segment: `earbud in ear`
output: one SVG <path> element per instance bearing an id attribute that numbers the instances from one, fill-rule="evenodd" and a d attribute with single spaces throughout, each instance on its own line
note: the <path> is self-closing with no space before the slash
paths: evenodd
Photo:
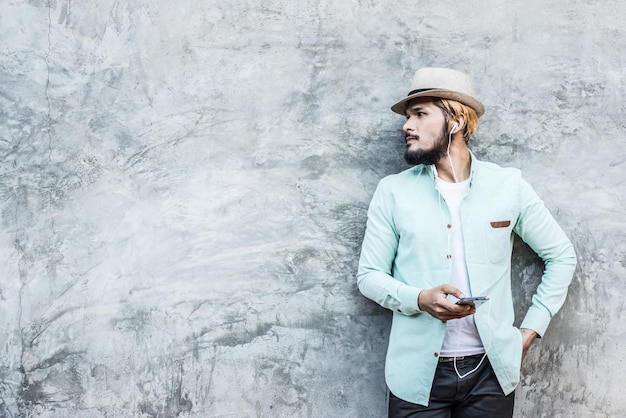
<path id="1" fill-rule="evenodd" d="M 454 133 L 456 128 L 460 125 L 459 124 L 458 122 L 455 122 L 451 130 L 451 133 Z"/>

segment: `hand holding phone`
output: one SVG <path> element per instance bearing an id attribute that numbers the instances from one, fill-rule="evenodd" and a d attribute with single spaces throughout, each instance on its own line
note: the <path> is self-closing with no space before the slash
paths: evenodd
<path id="1" fill-rule="evenodd" d="M 456 304 L 461 305 L 469 305 L 474 306 L 477 304 L 479 304 L 489 300 L 489 296 L 479 296 L 475 297 L 467 297 L 461 298 L 456 301 Z"/>

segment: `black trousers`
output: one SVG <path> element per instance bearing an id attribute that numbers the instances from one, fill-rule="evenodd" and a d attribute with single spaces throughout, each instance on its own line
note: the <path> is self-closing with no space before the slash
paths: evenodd
<path id="1" fill-rule="evenodd" d="M 390 393 L 389 404 L 389 418 L 509 418 L 513 416 L 514 400 L 514 392 L 505 396 L 498 382 L 494 372 L 487 358 L 483 362 L 477 370 L 462 379 L 456 373 L 453 361 L 440 362 L 437 368 L 428 406 L 417 405 L 403 400 Z M 462 360 L 457 360 L 457 370 L 461 376 L 477 367 L 483 355 L 466 357 Z"/>

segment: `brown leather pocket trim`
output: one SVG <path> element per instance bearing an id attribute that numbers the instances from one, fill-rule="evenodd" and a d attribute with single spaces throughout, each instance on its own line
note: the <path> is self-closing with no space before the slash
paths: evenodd
<path id="1" fill-rule="evenodd" d="M 490 222 L 490 225 L 494 228 L 505 228 L 509 226 L 510 226 L 511 222 L 510 220 L 505 220 L 507 221 L 496 221 Z"/>

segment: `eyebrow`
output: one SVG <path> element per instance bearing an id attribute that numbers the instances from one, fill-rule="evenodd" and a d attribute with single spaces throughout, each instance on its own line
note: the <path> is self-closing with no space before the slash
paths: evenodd
<path id="1" fill-rule="evenodd" d="M 425 107 L 422 105 L 416 105 L 406 108 L 405 113 L 406 114 L 414 113 L 425 110 Z"/>

